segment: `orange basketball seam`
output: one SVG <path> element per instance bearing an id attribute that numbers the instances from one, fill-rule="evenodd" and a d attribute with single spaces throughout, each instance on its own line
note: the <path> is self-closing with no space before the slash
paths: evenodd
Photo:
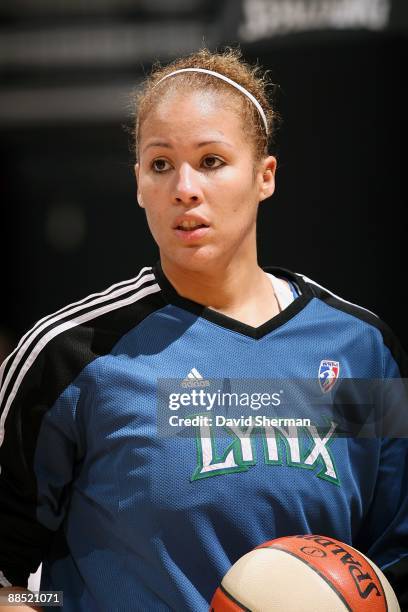
<path id="1" fill-rule="evenodd" d="M 273 546 L 266 546 L 262 548 L 268 548 L 274 550 L 279 550 L 292 556 L 301 561 L 309 567 L 322 578 L 339 597 L 349 612 L 353 612 L 353 610 L 345 599 L 342 593 L 338 591 L 334 585 L 316 568 L 312 565 L 306 560 L 292 551 L 288 551 L 287 549 L 275 545 Z"/>
<path id="2" fill-rule="evenodd" d="M 227 596 L 232 599 L 232 601 L 238 605 L 242 608 L 243 612 L 252 612 L 250 609 L 245 606 L 238 600 L 221 584 L 220 583 L 219 587 L 222 592 Z"/>
<path id="3" fill-rule="evenodd" d="M 388 612 L 389 608 L 387 599 L 383 584 L 375 569 L 373 565 L 368 558 L 366 558 L 356 549 L 355 549 L 350 545 L 338 541 L 333 538 L 328 538 L 325 536 L 312 536 L 313 539 L 309 538 L 306 534 L 305 537 L 306 538 L 316 542 L 316 537 L 319 538 L 323 537 L 324 538 L 331 541 L 335 545 L 340 545 L 341 547 L 346 546 L 345 552 L 347 552 L 347 548 L 354 550 L 357 554 L 361 554 L 364 560 L 368 565 L 370 569 L 374 574 L 377 579 L 378 584 L 374 586 L 381 591 L 382 598 L 385 604 L 385 612 Z M 303 536 L 293 536 L 294 538 L 298 538 Z"/>

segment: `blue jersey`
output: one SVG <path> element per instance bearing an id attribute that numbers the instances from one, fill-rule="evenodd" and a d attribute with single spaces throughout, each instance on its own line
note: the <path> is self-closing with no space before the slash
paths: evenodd
<path id="1" fill-rule="evenodd" d="M 138 276 L 69 306 L 39 321 L 23 338 L 2 367 L 0 439 L 0 585 L 26 585 L 28 575 L 43 563 L 41 589 L 64 591 L 64 611 L 207 611 L 212 595 L 231 564 L 261 542 L 285 535 L 313 533 L 332 537 L 355 546 L 391 575 L 400 576 L 408 558 L 407 449 L 406 438 L 338 436 L 335 421 L 317 431 L 307 425 L 257 427 L 257 435 L 243 435 L 245 427 L 226 423 L 222 431 L 199 424 L 191 428 L 191 435 L 158 435 L 158 385 L 162 379 L 178 380 L 184 392 L 204 390 L 208 380 L 320 379 L 321 392 L 335 392 L 338 379 L 389 379 L 407 376 L 407 359 L 389 328 L 376 315 L 339 298 L 302 275 L 269 266 L 263 270 L 289 282 L 297 297 L 280 313 L 256 329 L 177 294 L 158 264 L 142 269 Z"/>

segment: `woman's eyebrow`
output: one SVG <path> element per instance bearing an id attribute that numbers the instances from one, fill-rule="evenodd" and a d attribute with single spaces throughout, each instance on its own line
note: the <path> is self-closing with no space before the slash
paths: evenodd
<path id="1" fill-rule="evenodd" d="M 163 141 L 154 141 L 145 146 L 143 150 L 144 151 L 151 147 L 154 147 L 173 148 L 173 146 L 167 142 Z M 207 145 L 214 144 L 222 144 L 232 148 L 231 144 L 225 141 L 221 140 L 207 140 L 209 141 L 204 141 L 197 144 L 196 147 L 199 148 Z"/>
<path id="2" fill-rule="evenodd" d="M 232 148 L 232 145 L 229 143 L 225 141 L 221 140 L 211 140 L 207 141 L 204 141 L 197 144 L 197 148 L 211 144 L 222 144 L 228 146 Z"/>
<path id="3" fill-rule="evenodd" d="M 160 141 L 154 141 L 150 143 L 143 148 L 143 152 L 147 150 L 148 148 L 153 147 L 157 147 L 172 148 L 172 147 L 169 143 Z"/>

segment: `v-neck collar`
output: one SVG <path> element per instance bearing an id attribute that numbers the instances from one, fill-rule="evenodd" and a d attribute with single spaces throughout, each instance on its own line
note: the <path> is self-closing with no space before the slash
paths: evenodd
<path id="1" fill-rule="evenodd" d="M 276 277 L 285 279 L 291 282 L 298 288 L 299 294 L 297 298 L 288 306 L 282 311 L 258 327 L 253 327 L 201 304 L 187 298 L 180 296 L 164 274 L 160 260 L 153 267 L 153 272 L 161 289 L 164 300 L 169 303 L 191 312 L 215 324 L 255 339 L 259 339 L 287 322 L 303 309 L 308 302 L 312 299 L 313 294 L 309 286 L 300 276 L 284 268 L 268 266 L 261 266 L 264 271 L 270 273 Z"/>

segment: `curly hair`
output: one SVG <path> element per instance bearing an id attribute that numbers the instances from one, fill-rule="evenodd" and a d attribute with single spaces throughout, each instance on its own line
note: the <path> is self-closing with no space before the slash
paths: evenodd
<path id="1" fill-rule="evenodd" d="M 188 91 L 211 91 L 222 93 L 239 113 L 245 128 L 246 137 L 254 144 L 254 156 L 257 161 L 268 155 L 274 142 L 279 120 L 278 113 L 273 109 L 270 100 L 277 87 L 268 80 L 268 73 L 257 65 L 252 66 L 243 60 L 240 49 L 228 47 L 223 52 L 213 52 L 206 48 L 200 50 L 187 56 L 177 59 L 165 66 L 158 63 L 154 64 L 152 71 L 143 84 L 140 90 L 135 93 L 133 101 L 134 113 L 134 152 L 137 159 L 141 128 L 149 113 L 168 95 L 181 90 Z M 184 68 L 202 68 L 215 71 L 231 79 L 249 91 L 258 101 L 262 107 L 266 116 L 268 127 L 268 134 L 266 134 L 264 124 L 254 104 L 238 90 L 222 80 L 204 73 L 188 72 L 178 74 L 176 78 L 169 78 L 158 84 L 161 79 L 172 72 Z"/>

